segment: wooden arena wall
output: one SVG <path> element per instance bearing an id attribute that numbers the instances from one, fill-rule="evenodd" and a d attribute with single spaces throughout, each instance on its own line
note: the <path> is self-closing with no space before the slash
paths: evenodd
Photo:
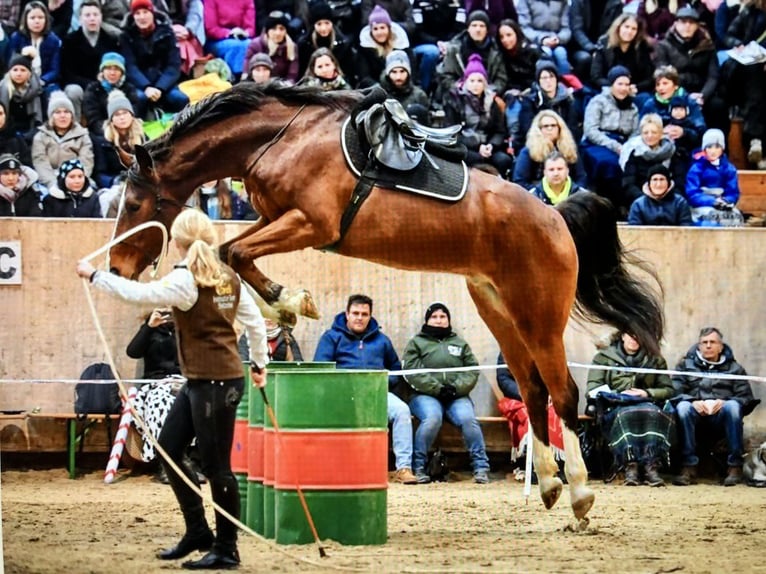
<path id="1" fill-rule="evenodd" d="M 5 218 L 0 219 L 0 242 L 19 241 L 22 249 L 22 285 L 0 285 L 5 326 L 0 332 L 0 379 L 76 379 L 87 364 L 105 359 L 80 280 L 74 273 L 77 260 L 107 242 L 112 234 L 113 221 Z M 694 342 L 701 327 L 717 325 L 749 373 L 766 377 L 766 346 L 765 311 L 766 229 L 620 228 L 622 240 L 655 266 L 664 285 L 667 328 L 662 350 L 671 368 Z M 468 340 L 481 364 L 495 363 L 498 347 L 479 317 L 460 276 L 407 272 L 313 250 L 263 258 L 261 268 L 276 281 L 293 288 L 302 287 L 311 291 L 324 317 L 318 321 L 301 319 L 294 333 L 307 359 L 312 358 L 318 337 L 344 307 L 349 293 L 364 292 L 374 298 L 374 314 L 400 353 L 422 323 L 425 306 L 438 299 L 450 307 L 454 328 Z M 125 348 L 148 308 L 140 309 L 93 292 L 100 319 L 122 375 L 136 377 L 136 362 L 126 357 Z M 33 385 L 4 384 L 0 386 L 0 409 L 55 411 L 72 407 L 72 387 L 63 384 Z M 565 338 L 569 361 L 588 364 L 595 352 L 595 341 L 611 333 L 608 327 L 570 323 Z M 484 371 L 474 395 L 480 415 L 496 414 L 486 377 L 494 377 L 494 371 Z M 246 223 L 220 223 L 215 225 L 223 241 L 244 230 Z M 760 406 L 748 420 L 748 428 L 766 428 L 766 406 Z M 581 389 L 587 376 L 584 368 L 571 369 Z M 757 397 L 766 398 L 764 383 L 752 383 Z M 175 258 L 173 252 L 160 271 L 167 272 Z"/>

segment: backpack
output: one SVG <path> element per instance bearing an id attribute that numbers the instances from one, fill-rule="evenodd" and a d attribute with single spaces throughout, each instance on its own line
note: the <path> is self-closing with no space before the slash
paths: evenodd
<path id="1" fill-rule="evenodd" d="M 121 409 L 121 402 L 117 382 L 111 384 L 93 383 L 79 383 L 75 386 L 74 405 L 74 410 L 77 415 L 100 414 L 118 414 Z M 80 375 L 80 380 L 114 380 L 115 376 L 107 363 L 100 362 L 89 365 Z"/>
<path id="2" fill-rule="evenodd" d="M 447 458 L 441 450 L 437 449 L 431 456 L 426 466 L 426 474 L 428 474 L 432 482 L 447 481 L 449 473 L 449 468 Z"/>

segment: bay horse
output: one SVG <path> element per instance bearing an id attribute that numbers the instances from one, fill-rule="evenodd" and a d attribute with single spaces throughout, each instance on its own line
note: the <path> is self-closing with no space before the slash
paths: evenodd
<path id="1" fill-rule="evenodd" d="M 408 270 L 462 274 L 482 319 L 493 334 L 518 384 L 534 430 L 534 460 L 543 502 L 548 509 L 557 502 L 563 487 L 548 441 L 546 406 L 549 398 L 564 424 L 565 467 L 574 517 L 583 520 L 594 502 L 577 436 L 579 390 L 567 367 L 563 335 L 570 313 L 612 325 L 635 336 L 647 350 L 658 352 L 663 330 L 663 316 L 659 293 L 629 271 L 634 258 L 621 247 L 613 205 L 595 194 L 581 191 L 553 209 L 518 186 L 477 170 L 471 170 L 465 198 L 454 204 L 376 186 L 342 239 L 339 224 L 357 182 L 341 152 L 341 125 L 362 96 L 357 92 L 321 92 L 316 89 L 242 83 L 185 109 L 165 135 L 137 148 L 129 172 L 117 234 L 152 219 L 168 227 L 198 184 L 230 176 L 243 178 L 253 205 L 261 216 L 248 230 L 220 246 L 221 254 L 270 306 L 310 316 L 317 312 L 307 292 L 292 293 L 262 274 L 253 261 L 266 255 L 334 245 L 336 253 Z M 160 252 L 160 232 L 147 229 L 111 249 L 111 271 L 134 279 Z"/>

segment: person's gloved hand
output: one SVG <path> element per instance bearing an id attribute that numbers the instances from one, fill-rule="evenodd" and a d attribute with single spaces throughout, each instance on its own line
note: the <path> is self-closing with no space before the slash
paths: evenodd
<path id="1" fill-rule="evenodd" d="M 443 384 L 439 392 L 439 396 L 437 397 L 441 400 L 448 401 L 454 400 L 457 396 L 457 392 L 456 389 L 453 385 L 449 384 Z"/>
<path id="2" fill-rule="evenodd" d="M 728 211 L 733 210 L 734 204 L 728 202 L 721 197 L 715 198 L 714 207 L 718 209 Z"/>

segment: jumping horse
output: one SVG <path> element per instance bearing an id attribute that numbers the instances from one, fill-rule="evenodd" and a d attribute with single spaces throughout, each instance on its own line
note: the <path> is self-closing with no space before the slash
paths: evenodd
<path id="1" fill-rule="evenodd" d="M 317 313 L 308 291 L 290 292 L 264 275 L 253 262 L 263 256 L 331 245 L 337 253 L 402 269 L 461 274 L 482 318 L 495 337 L 520 388 L 534 431 L 534 461 L 544 506 L 552 508 L 564 488 L 548 442 L 546 406 L 549 398 L 564 423 L 565 469 L 575 518 L 584 520 L 594 501 L 577 437 L 578 389 L 567 367 L 563 336 L 570 314 L 610 325 L 634 335 L 649 351 L 657 351 L 664 327 L 659 292 L 628 268 L 642 263 L 624 250 L 617 234 L 616 215 L 610 202 L 594 194 L 581 191 L 552 209 L 518 186 L 477 170 L 471 170 L 467 192 L 460 202 L 450 203 L 383 188 L 374 188 L 342 239 L 339 224 L 357 182 L 341 151 L 341 125 L 362 96 L 356 92 L 321 92 L 314 89 L 243 83 L 185 109 L 165 135 L 135 149 L 116 232 L 121 233 L 151 219 L 169 227 L 194 189 L 203 182 L 229 176 L 243 178 L 253 206 L 261 216 L 248 230 L 219 247 L 223 258 L 275 309 L 311 316 Z M 133 279 L 160 254 L 160 232 L 151 228 L 110 249 L 111 271 Z"/>

